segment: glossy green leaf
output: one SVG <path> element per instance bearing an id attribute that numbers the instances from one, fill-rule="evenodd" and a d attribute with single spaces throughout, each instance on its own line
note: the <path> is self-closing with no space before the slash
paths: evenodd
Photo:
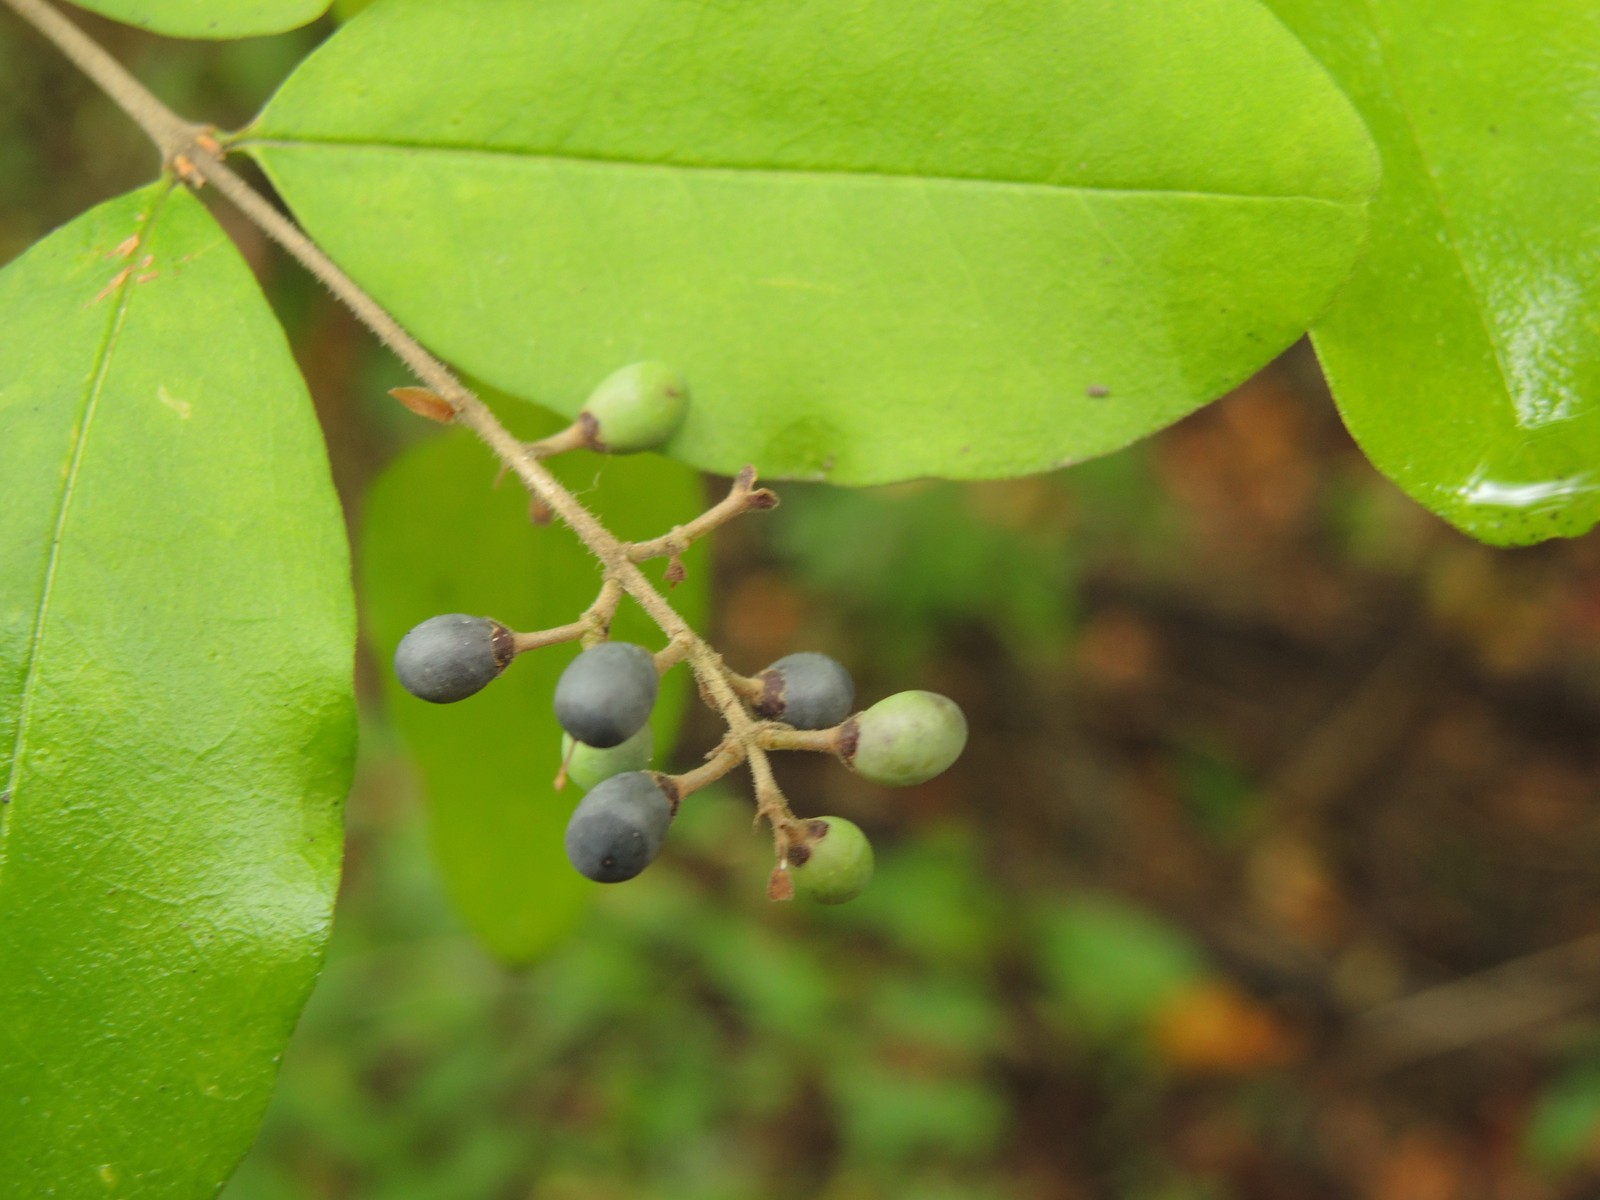
<path id="1" fill-rule="evenodd" d="M 1377 160 L 1355 113 L 1304 49 L 1254 0 L 1172 0 L 1134 5 L 988 0 L 895 4 L 612 0 L 484 0 L 471 6 L 389 0 L 342 28 L 289 79 L 245 138 L 300 219 L 340 262 L 438 351 L 492 383 L 572 415 L 593 383 L 623 362 L 654 357 L 679 365 L 694 383 L 694 405 L 668 451 L 698 466 L 861 484 L 928 474 L 975 478 L 1037 471 L 1118 448 L 1212 399 L 1296 338 L 1347 275 L 1362 236 Z"/>
<path id="2" fill-rule="evenodd" d="M 565 857 L 563 831 L 581 792 L 572 785 L 559 793 L 551 786 L 560 766 L 561 733 L 551 709 L 554 686 L 577 646 L 562 645 L 522 654 L 490 687 L 462 702 L 435 706 L 401 690 L 389 664 L 404 632 L 426 618 L 451 611 L 493 617 L 520 631 L 538 630 L 572 622 L 593 600 L 601 585 L 597 562 L 566 528 L 532 526 L 526 493 L 511 481 L 495 489 L 496 467 L 487 449 L 466 435 L 454 433 L 416 447 L 394 463 L 376 483 L 366 504 L 361 557 L 363 603 L 396 725 L 415 755 L 427 794 L 433 842 L 447 888 L 466 920 L 495 953 L 513 962 L 532 959 L 567 933 L 585 910 L 596 886 L 577 874 Z M 551 467 L 621 537 L 642 541 L 688 520 L 705 506 L 696 474 L 653 455 L 610 459 L 582 453 L 551 460 Z M 686 667 L 666 674 L 654 714 L 658 770 L 670 757 L 692 683 Z M 669 594 L 675 608 L 699 626 L 707 610 L 708 569 L 690 553 L 688 579 Z M 662 636 L 632 603 L 624 601 L 612 636 L 656 648 Z"/>
<path id="3" fill-rule="evenodd" d="M 1600 187 L 1600 9 L 1591 4 L 1549 0 L 1510 5 L 1490 0 L 1267 0 L 1340 81 L 1364 117 L 1384 157 L 1384 183 L 1374 207 L 1371 252 L 1312 336 L 1346 423 L 1374 463 L 1420 502 L 1483 541 L 1506 544 L 1581 533 L 1600 519 L 1600 233 L 1594 198 Z"/>
<path id="4" fill-rule="evenodd" d="M 355 739 L 351 668 L 355 629 L 344 530 L 310 400 L 276 322 L 234 246 L 191 194 L 157 185 L 104 204 L 58 231 L 0 273 L 0 633 L 0 744 L 7 750 L 0 821 L 0 1174 L 9 1196 L 210 1196 L 252 1140 L 285 1045 L 322 960 L 339 873 L 342 801 L 349 782 Z"/>
<path id="5" fill-rule="evenodd" d="M 77 5 L 118 21 L 172 37 L 207 39 L 239 38 L 278 33 L 302 26 L 322 15 L 329 7 L 331 0 L 72 0 Z"/>

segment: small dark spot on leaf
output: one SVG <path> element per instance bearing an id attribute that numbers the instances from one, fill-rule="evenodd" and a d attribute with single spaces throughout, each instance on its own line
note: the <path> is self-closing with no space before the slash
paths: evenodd
<path id="1" fill-rule="evenodd" d="M 1104 398 L 1110 396 L 1110 389 L 1102 385 L 1089 385 L 1086 389 L 1086 396 L 1093 398 Z"/>

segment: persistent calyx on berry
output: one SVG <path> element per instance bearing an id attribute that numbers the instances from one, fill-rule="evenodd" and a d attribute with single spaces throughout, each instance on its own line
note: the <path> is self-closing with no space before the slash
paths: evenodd
<path id="1" fill-rule="evenodd" d="M 689 394 L 687 382 L 677 370 L 661 362 L 647 361 L 623 367 L 609 376 L 598 385 L 584 404 L 580 417 L 594 423 L 589 439 L 596 449 L 614 453 L 629 453 L 656 448 L 669 439 L 681 425 L 687 413 Z"/>
<path id="2" fill-rule="evenodd" d="M 647 723 L 622 743 L 610 748 L 599 748 L 574 740 L 570 734 L 563 734 L 562 751 L 567 777 L 579 787 L 587 791 L 610 777 L 627 772 L 643 770 L 649 766 L 653 754 L 654 742 L 651 726 Z"/>
<path id="3" fill-rule="evenodd" d="M 465 699 L 495 680 L 514 656 L 514 636 L 508 628 L 492 619 L 461 614 L 444 614 L 427 619 L 410 630 L 400 642 L 394 657 L 394 669 L 399 682 L 414 696 L 435 703 L 447 703 Z"/>
<path id="4" fill-rule="evenodd" d="M 808 838 L 790 849 L 790 871 L 796 894 L 824 904 L 840 904 L 855 898 L 867 887 L 873 873 L 874 859 L 870 843 L 855 823 L 839 817 L 823 817 L 806 822 Z"/>
<path id="5" fill-rule="evenodd" d="M 756 711 L 764 717 L 783 721 L 798 729 L 817 730 L 830 728 L 842 722 L 851 712 L 856 691 L 850 673 L 836 660 L 818 652 L 798 652 L 777 660 L 757 677 L 763 683 L 763 693 L 755 704 Z"/>
<path id="6" fill-rule="evenodd" d="M 612 776 L 590 790 L 574 811 L 565 834 L 565 847 L 570 861 L 581 874 L 600 883 L 623 882 L 638 875 L 660 852 L 677 805 L 676 790 L 666 777 L 653 772 L 634 771 Z"/>
<path id="7" fill-rule="evenodd" d="M 967 738 L 967 722 L 959 707 L 946 697 L 933 692 L 914 690 L 890 695 L 841 725 L 839 752 L 846 764 L 866 779 L 888 786 L 907 786 L 922 783 L 944 772 L 959 757 Z"/>
<path id="8" fill-rule="evenodd" d="M 651 652 L 633 643 L 604 642 L 583 651 L 570 663 L 558 681 L 554 695 L 554 709 L 561 727 L 577 741 L 602 750 L 618 746 L 643 728 L 654 705 L 659 686 L 659 675 Z"/>

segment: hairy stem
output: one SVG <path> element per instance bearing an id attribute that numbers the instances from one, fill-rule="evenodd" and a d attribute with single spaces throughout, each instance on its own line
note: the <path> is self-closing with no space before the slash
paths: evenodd
<path id="1" fill-rule="evenodd" d="M 701 766 L 680 775 L 671 776 L 681 798 L 721 778 L 746 757 L 746 746 L 731 737 L 719 745 Z"/>
<path id="2" fill-rule="evenodd" d="M 628 556 L 635 561 L 682 553 L 695 541 L 745 512 L 773 508 L 778 504 L 778 496 L 768 489 L 755 487 L 756 473 L 754 467 L 746 466 L 739 473 L 726 498 L 685 525 L 676 527 L 667 534 L 648 541 L 628 545 Z"/>
<path id="3" fill-rule="evenodd" d="M 838 755 L 841 750 L 841 726 L 820 730 L 801 730 L 778 724 L 767 724 L 758 730 L 759 744 L 765 749 L 823 752 Z"/>
<path id="4" fill-rule="evenodd" d="M 591 627 L 587 622 L 580 620 L 563 626 L 532 632 L 517 632 L 513 634 L 513 653 L 518 654 L 549 646 L 577 640 L 590 631 Z"/>

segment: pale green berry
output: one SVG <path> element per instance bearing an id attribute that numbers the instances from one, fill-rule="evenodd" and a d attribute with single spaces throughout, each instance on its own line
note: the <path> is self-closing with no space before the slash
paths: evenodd
<path id="1" fill-rule="evenodd" d="M 790 873 L 797 894 L 824 904 L 841 904 L 853 899 L 863 892 L 872 878 L 874 859 L 871 844 L 857 825 L 841 817 L 822 817 L 807 822 L 808 840 L 790 849 Z"/>
<path id="2" fill-rule="evenodd" d="M 958 705 L 944 696 L 927 691 L 913 690 L 891 695 L 845 722 L 841 729 L 840 754 L 848 766 L 867 779 L 888 786 L 906 786 L 922 783 L 944 772 L 960 755 L 967 739 L 967 723 Z"/>
<path id="3" fill-rule="evenodd" d="M 598 748 L 574 740 L 570 734 L 562 734 L 562 756 L 566 766 L 568 778 L 580 788 L 587 791 L 606 779 L 621 773 L 644 770 L 649 766 L 653 753 L 653 734 L 651 726 L 647 724 L 623 743 L 611 748 Z"/>
<path id="4" fill-rule="evenodd" d="M 630 453 L 659 447 L 675 433 L 685 418 L 689 401 L 688 385 L 681 374 L 671 367 L 659 362 L 640 362 L 619 369 L 600 383 L 584 404 L 580 419 L 587 417 L 594 422 L 593 437 L 599 448 L 611 453 Z"/>

